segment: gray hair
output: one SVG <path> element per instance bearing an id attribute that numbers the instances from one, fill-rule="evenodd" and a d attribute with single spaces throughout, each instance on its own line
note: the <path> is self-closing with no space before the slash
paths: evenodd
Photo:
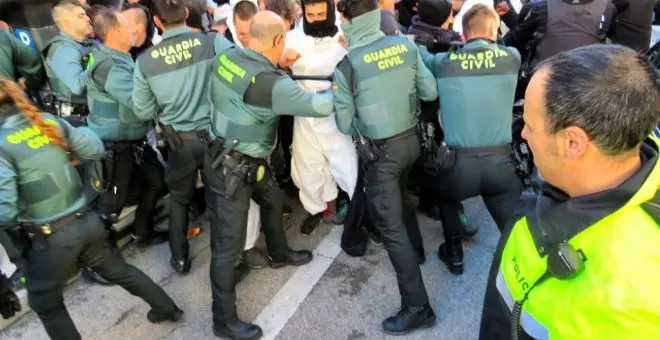
<path id="1" fill-rule="evenodd" d="M 660 122 L 660 86 L 656 78 L 656 72 L 649 63 L 646 57 L 631 49 L 618 45 L 590 45 L 559 54 L 539 64 L 536 70 L 548 68 L 549 72 L 546 82 L 546 117 L 550 134 L 571 126 L 581 127 L 605 154 L 615 156 L 636 148 Z"/>

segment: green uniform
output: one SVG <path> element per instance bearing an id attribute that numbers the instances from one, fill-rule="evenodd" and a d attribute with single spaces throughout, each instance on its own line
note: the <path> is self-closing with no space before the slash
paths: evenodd
<path id="1" fill-rule="evenodd" d="M 56 98 L 66 103 L 81 104 L 86 104 L 87 100 L 85 92 L 85 82 L 87 75 L 85 68 L 89 54 L 96 48 L 91 38 L 83 41 L 78 41 L 66 33 L 62 32 L 53 38 L 44 48 L 42 52 L 45 59 L 45 67 L 51 89 Z"/>
<path id="2" fill-rule="evenodd" d="M 488 284 L 482 320 L 481 339 L 510 339 L 511 329 L 509 316 L 515 304 L 521 305 L 520 330 L 521 338 L 550 339 L 656 339 L 660 338 L 660 249 L 660 214 L 659 208 L 660 166 L 658 160 L 659 139 L 655 138 L 642 144 L 640 156 L 642 162 L 640 169 L 617 187 L 593 194 L 570 198 L 555 188 L 548 188 L 544 195 L 524 204 L 525 214 L 503 237 L 495 257 Z M 566 242 L 575 249 L 581 251 L 586 259 L 583 271 L 570 279 L 561 279 L 545 274 L 548 269 L 548 254 L 561 242 Z"/>
<path id="3" fill-rule="evenodd" d="M 437 79 L 437 85 L 440 99 L 442 124 L 446 144 L 458 147 L 473 147 L 510 144 L 512 139 L 512 108 L 521 61 L 520 53 L 514 48 L 495 44 L 483 39 L 476 39 L 466 43 L 462 48 L 456 51 L 432 55 L 424 48 L 420 49 L 425 63 Z"/>
<path id="4" fill-rule="evenodd" d="M 221 53 L 213 62 L 210 92 L 212 107 L 210 136 L 225 138 L 227 145 L 235 139 L 240 141 L 237 151 L 255 158 L 264 158 L 270 155 L 274 145 L 279 115 L 314 117 L 325 117 L 333 112 L 333 96 L 330 91 L 318 94 L 305 91 L 293 80 L 263 56 L 250 49 L 233 48 Z"/>
<path id="5" fill-rule="evenodd" d="M 36 86 L 40 84 L 43 73 L 43 69 L 40 56 L 38 52 L 32 49 L 13 37 L 9 32 L 0 29 L 0 76 L 11 80 L 15 81 L 21 76 L 25 77 L 29 85 Z M 20 75 L 15 74 L 15 69 L 19 71 Z"/>
<path id="6" fill-rule="evenodd" d="M 159 122 L 172 125 L 176 131 L 191 131 L 207 129 L 210 122 L 210 106 L 208 100 L 208 76 L 211 59 L 219 52 L 233 45 L 223 37 L 215 34 L 205 34 L 192 31 L 185 27 L 168 30 L 162 35 L 163 40 L 157 45 L 147 50 L 138 58 L 134 75 L 133 99 L 135 106 L 135 113 L 138 118 L 145 121 L 153 119 L 158 115 Z"/>
<path id="7" fill-rule="evenodd" d="M 77 211 L 87 203 L 82 190 L 79 176 L 66 154 L 44 136 L 38 128 L 31 126 L 30 122 L 13 108 L 16 113 L 6 118 L 0 129 L 0 190 L 2 198 L 0 202 L 0 215 L 3 223 L 17 220 L 38 223 L 49 222 Z M 69 148 L 74 155 L 81 159 L 101 159 L 105 153 L 103 145 L 98 137 L 86 128 L 74 128 L 65 121 L 49 114 L 43 114 L 47 123 L 57 126 L 69 142 Z"/>
<path id="8" fill-rule="evenodd" d="M 134 63 L 129 53 L 122 53 L 103 45 L 93 55 L 93 63 L 87 70 L 88 76 L 86 81 L 88 101 L 90 112 L 87 122 L 89 129 L 93 131 L 104 141 L 122 141 L 143 140 L 149 127 L 148 123 L 137 119 L 134 113 L 134 106 L 132 96 Z"/>
<path id="9" fill-rule="evenodd" d="M 371 29 L 374 23 L 380 20 L 380 12 L 375 10 L 359 16 L 342 25 L 342 30 L 349 40 L 349 52 L 339 65 L 334 73 L 334 85 L 337 128 L 343 133 L 354 134 L 353 128 L 357 128 L 363 136 L 373 139 L 382 139 L 396 135 L 413 127 L 417 122 L 417 106 L 418 98 L 427 101 L 435 100 L 438 94 L 433 76 L 423 63 L 415 44 L 402 37 L 386 36 L 379 30 Z"/>

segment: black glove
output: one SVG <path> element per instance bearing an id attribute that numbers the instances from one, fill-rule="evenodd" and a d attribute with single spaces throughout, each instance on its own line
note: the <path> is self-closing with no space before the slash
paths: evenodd
<path id="1" fill-rule="evenodd" d="M 20 301 L 17 296 L 10 288 L 10 283 L 8 279 L 2 274 L 0 274 L 0 313 L 4 319 L 8 319 L 14 316 L 16 313 L 21 311 L 21 306 Z"/>

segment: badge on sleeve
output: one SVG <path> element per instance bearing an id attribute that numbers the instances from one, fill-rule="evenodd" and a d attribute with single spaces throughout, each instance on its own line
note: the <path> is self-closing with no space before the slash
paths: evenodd
<path id="1" fill-rule="evenodd" d="M 332 91 L 337 92 L 338 90 L 338 85 L 335 83 L 333 83 L 331 87 L 332 89 Z"/>
<path id="2" fill-rule="evenodd" d="M 256 181 L 257 183 L 262 181 L 265 175 L 266 170 L 264 165 L 259 165 L 259 166 L 257 169 L 256 177 Z"/>

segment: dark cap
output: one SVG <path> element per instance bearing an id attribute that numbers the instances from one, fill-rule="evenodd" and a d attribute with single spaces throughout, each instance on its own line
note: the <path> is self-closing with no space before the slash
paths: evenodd
<path id="1" fill-rule="evenodd" d="M 442 26 L 449 17 L 451 13 L 452 9 L 452 4 L 450 0 L 419 0 L 418 7 L 418 14 L 421 21 L 425 24 L 438 27 Z"/>

